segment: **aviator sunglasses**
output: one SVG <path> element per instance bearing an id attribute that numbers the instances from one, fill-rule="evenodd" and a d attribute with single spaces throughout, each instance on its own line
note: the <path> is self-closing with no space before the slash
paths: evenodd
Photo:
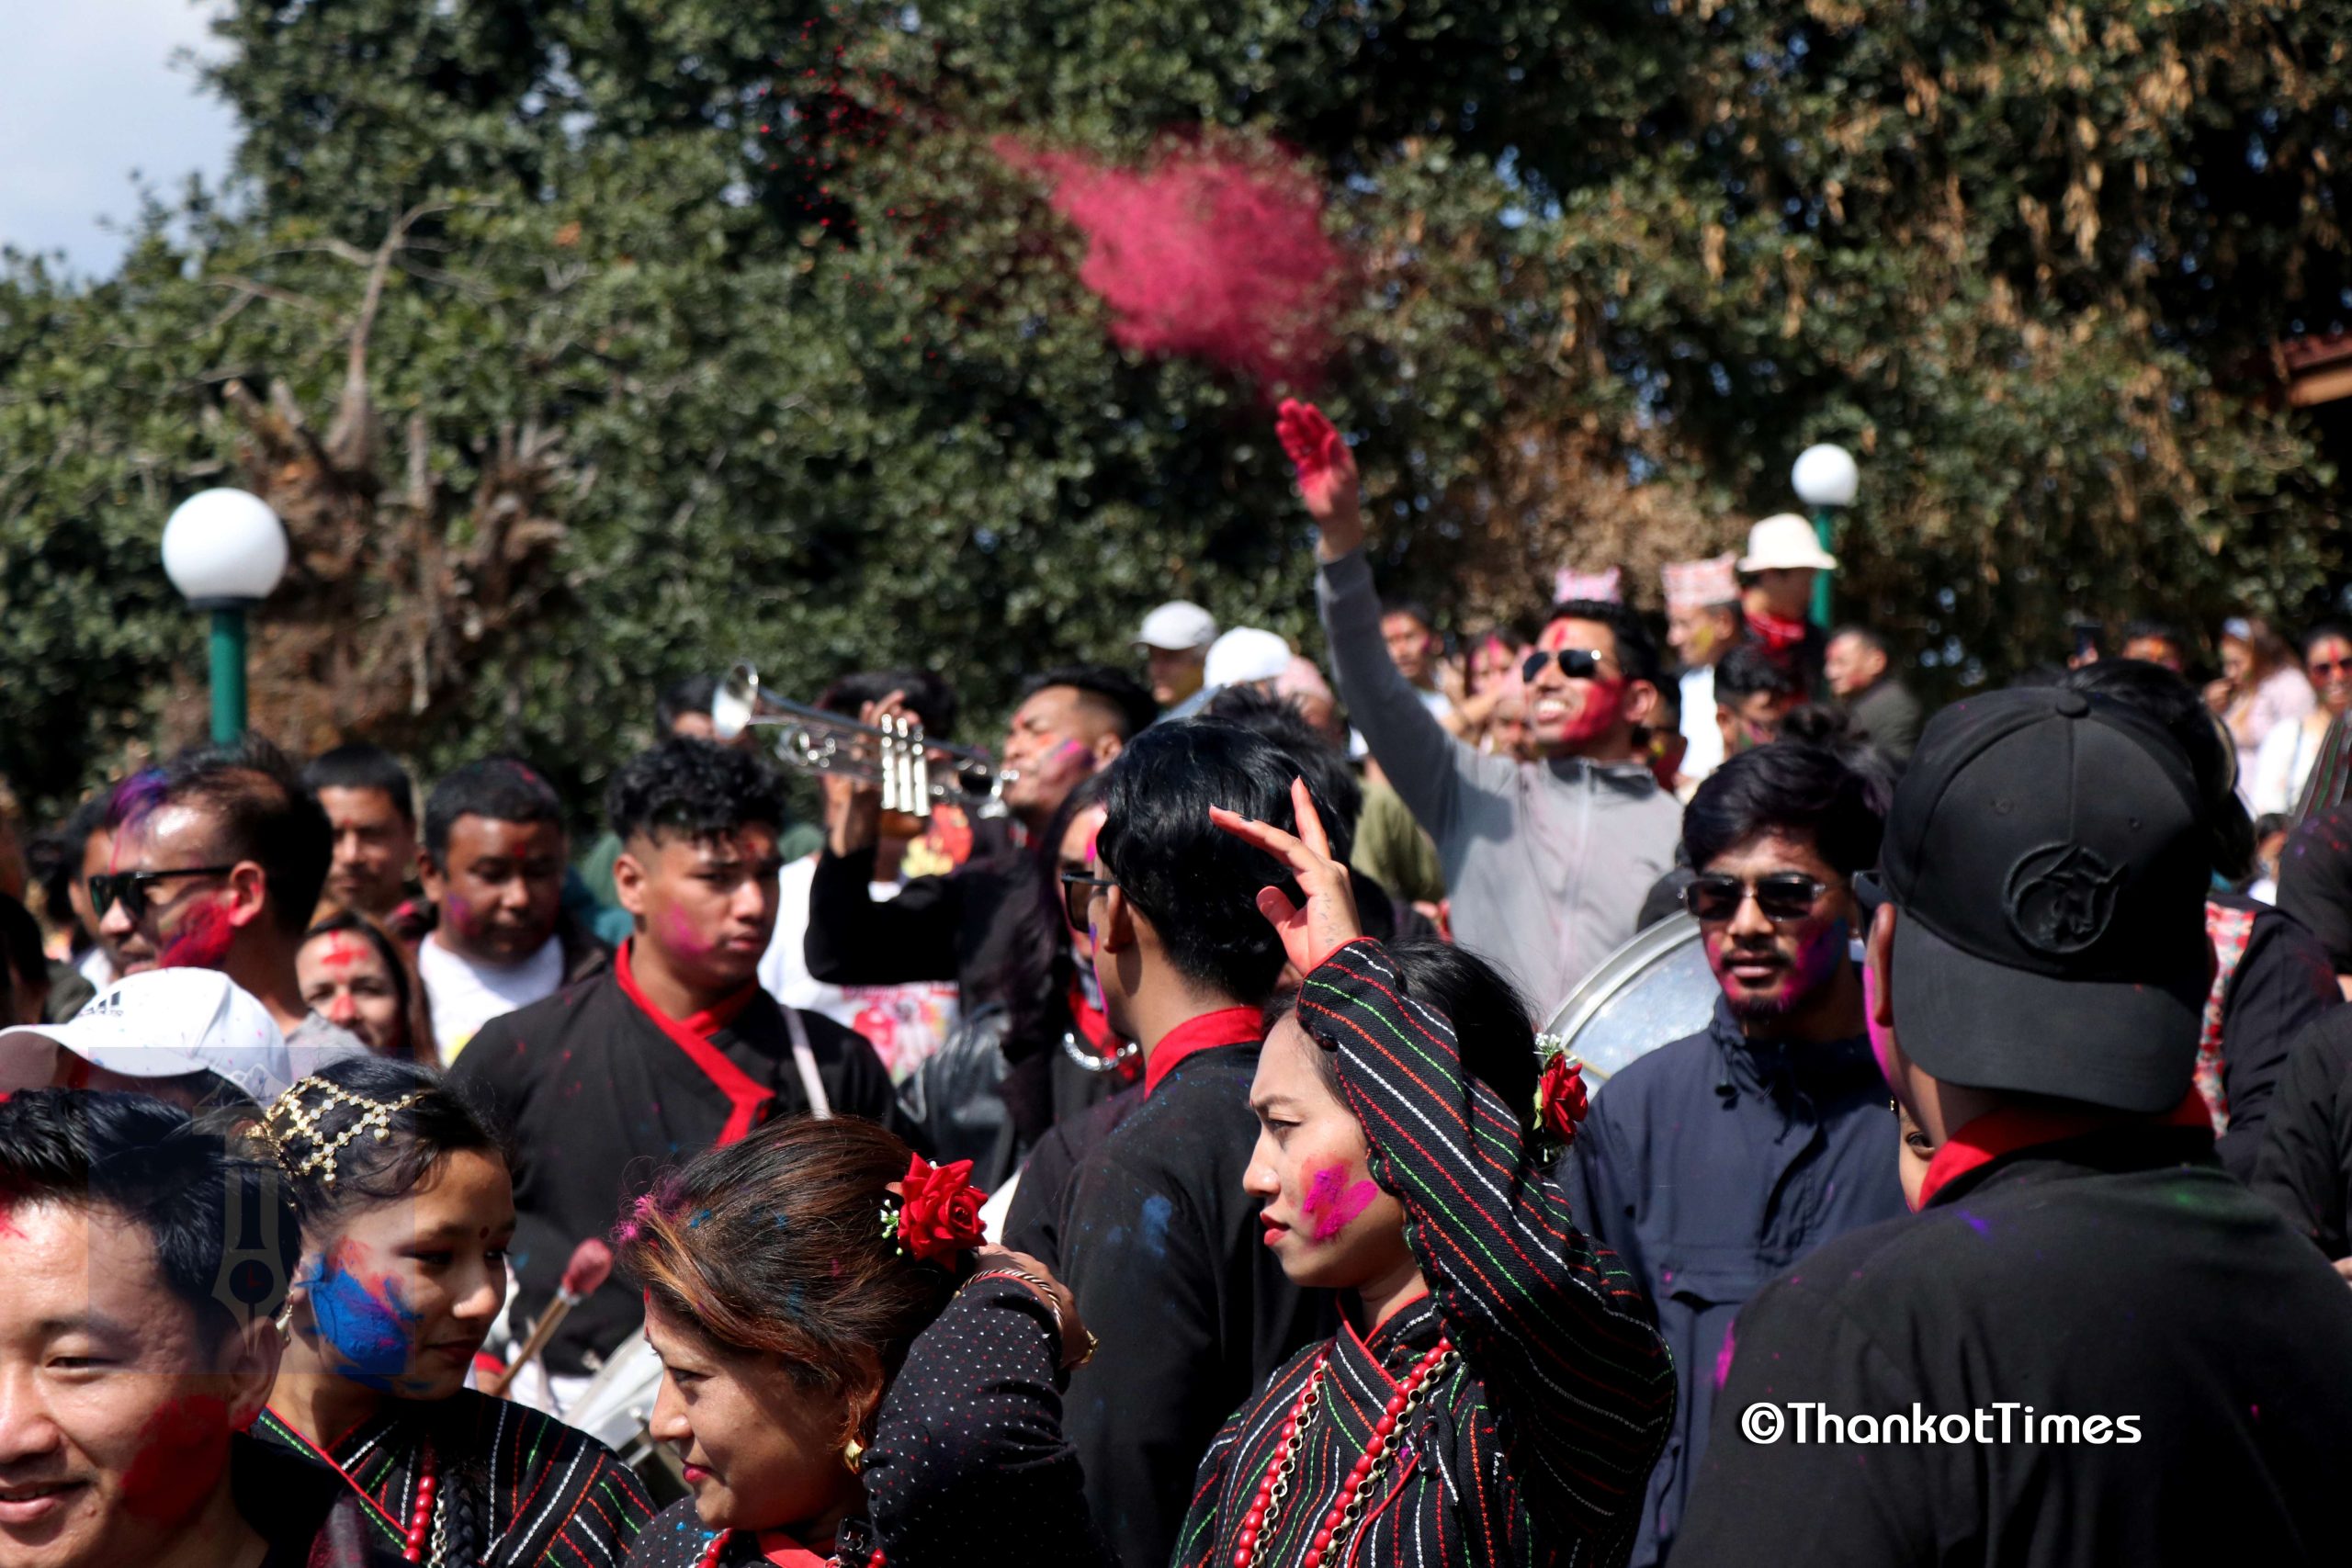
<path id="1" fill-rule="evenodd" d="M 1735 919 L 1752 888 L 1759 910 L 1768 919 L 1783 923 L 1807 918 L 1829 885 L 1811 876 L 1794 871 L 1769 874 L 1751 884 L 1726 874 L 1709 874 L 1699 876 L 1683 889 L 1683 903 L 1690 913 L 1702 921 L 1721 922 Z"/>
<path id="2" fill-rule="evenodd" d="M 1532 683 L 1553 660 L 1556 659 L 1563 674 L 1571 679 L 1593 679 L 1599 676 L 1603 655 L 1599 650 L 1577 649 L 1563 649 L 1556 651 L 1539 649 L 1530 651 L 1522 661 L 1521 671 L 1523 682 Z"/>

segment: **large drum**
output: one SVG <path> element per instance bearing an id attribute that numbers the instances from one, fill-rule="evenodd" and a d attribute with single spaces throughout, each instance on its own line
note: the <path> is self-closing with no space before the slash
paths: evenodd
<path id="1" fill-rule="evenodd" d="M 1697 920 L 1681 912 L 1645 929 L 1604 960 L 1559 1004 L 1544 1031 L 1566 1041 L 1566 1048 L 1581 1060 L 1595 1089 L 1635 1059 L 1658 1046 L 1706 1029 L 1721 990 L 1705 960 Z"/>
<path id="2" fill-rule="evenodd" d="M 659 1506 L 687 1495 L 673 1450 L 651 1438 L 650 1424 L 663 1374 L 660 1360 L 640 1328 L 616 1348 L 594 1376 L 561 1414 L 564 1422 L 603 1441 L 640 1476 Z"/>

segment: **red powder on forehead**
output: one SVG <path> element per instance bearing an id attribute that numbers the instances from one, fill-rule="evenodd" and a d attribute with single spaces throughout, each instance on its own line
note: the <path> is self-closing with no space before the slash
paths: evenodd
<path id="1" fill-rule="evenodd" d="M 141 1431 L 141 1445 L 121 1480 L 125 1507 L 145 1519 L 168 1522 L 185 1519 L 203 1504 L 219 1483 L 228 1462 L 231 1430 L 226 1403 L 214 1395 L 188 1395 L 165 1403 L 149 1419 Z"/>
<path id="2" fill-rule="evenodd" d="M 350 932 L 338 931 L 330 934 L 323 950 L 319 956 L 319 961 L 329 969 L 347 969 L 365 956 L 365 949 Z"/>
<path id="3" fill-rule="evenodd" d="M 1322 231 L 1323 196 L 1317 184 L 1286 160 L 1170 141 L 1141 170 L 1103 168 L 1076 154 L 1023 148 L 1010 138 L 999 138 L 993 149 L 1008 164 L 1052 183 L 1051 205 L 1087 235 L 1090 244 L 1079 279 L 1112 307 L 1114 340 L 1147 354 L 1199 358 L 1272 385 L 1312 386 L 1337 345 L 1332 322 L 1345 269 L 1343 253 Z"/>

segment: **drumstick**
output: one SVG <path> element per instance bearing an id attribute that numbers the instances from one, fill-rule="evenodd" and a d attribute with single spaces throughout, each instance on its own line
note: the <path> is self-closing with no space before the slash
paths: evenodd
<path id="1" fill-rule="evenodd" d="M 542 1314 L 517 1356 L 503 1371 L 484 1382 L 481 1391 L 494 1397 L 502 1396 L 524 1368 L 540 1354 L 572 1308 L 606 1281 L 615 1264 L 611 1251 L 604 1241 L 594 1237 L 582 1241 L 573 1252 L 561 1277 L 555 1298 Z"/>

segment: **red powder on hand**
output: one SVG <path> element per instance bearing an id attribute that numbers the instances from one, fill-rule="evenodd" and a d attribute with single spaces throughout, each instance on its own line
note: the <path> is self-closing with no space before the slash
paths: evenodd
<path id="1" fill-rule="evenodd" d="M 1009 165 L 1052 182 L 1051 205 L 1089 236 L 1090 245 L 1079 279 L 1112 307 L 1114 340 L 1148 354 L 1197 357 L 1272 385 L 1310 386 L 1336 346 L 1332 323 L 1345 257 L 1322 229 L 1323 197 L 1317 186 L 1289 163 L 1170 142 L 1141 171 L 1103 168 L 1072 153 L 1029 150 L 1001 137 L 993 149 Z"/>

